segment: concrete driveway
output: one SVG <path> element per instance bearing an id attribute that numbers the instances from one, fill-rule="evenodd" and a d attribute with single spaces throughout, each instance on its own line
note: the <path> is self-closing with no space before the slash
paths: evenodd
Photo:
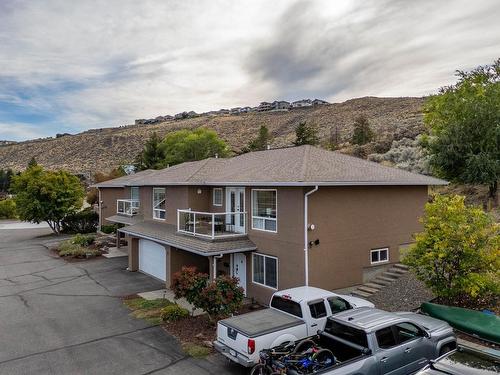
<path id="1" fill-rule="evenodd" d="M 0 229 L 0 374 L 230 374 L 243 374 L 247 372 L 236 366 L 227 364 L 220 356 L 214 355 L 206 359 L 194 359 L 185 355 L 176 340 L 158 327 L 153 327 L 144 321 L 133 318 L 120 300 L 120 296 L 161 288 L 162 284 L 145 275 L 126 271 L 126 258 L 98 259 L 84 262 L 68 263 L 51 255 L 44 244 L 51 237 L 48 228 L 27 228 L 23 229 Z"/>

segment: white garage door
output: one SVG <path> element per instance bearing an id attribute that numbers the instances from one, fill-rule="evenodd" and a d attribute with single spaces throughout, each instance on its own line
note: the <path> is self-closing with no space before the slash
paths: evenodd
<path id="1" fill-rule="evenodd" d="M 166 281 L 166 251 L 165 247 L 159 244 L 152 241 L 140 239 L 139 244 L 139 270 L 145 273 L 155 277 L 161 280 Z"/>

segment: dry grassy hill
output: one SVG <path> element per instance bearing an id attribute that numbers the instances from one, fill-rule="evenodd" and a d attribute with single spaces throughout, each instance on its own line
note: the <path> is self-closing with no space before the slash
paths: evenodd
<path id="1" fill-rule="evenodd" d="M 319 129 L 322 140 L 326 142 L 333 133 L 337 133 L 341 140 L 347 140 L 352 130 L 352 125 L 357 115 L 364 114 L 368 118 L 379 139 L 399 139 L 405 137 L 413 138 L 422 131 L 422 98 L 384 98 L 366 97 L 351 100 L 341 103 L 284 112 L 268 112 L 210 117 L 200 117 L 151 125 L 136 125 L 90 130 L 76 135 L 22 142 L 16 144 L 0 146 L 0 168 L 24 169 L 31 157 L 35 157 L 39 164 L 51 169 L 65 169 L 75 173 L 89 174 L 98 171 L 107 171 L 121 164 L 132 162 L 152 132 L 156 131 L 162 136 L 171 131 L 187 128 L 196 128 L 202 126 L 213 129 L 237 151 L 247 144 L 257 133 L 258 128 L 262 125 L 266 125 L 274 136 L 273 146 L 282 146 L 291 144 L 295 137 L 294 129 L 301 120 L 314 125 Z"/>

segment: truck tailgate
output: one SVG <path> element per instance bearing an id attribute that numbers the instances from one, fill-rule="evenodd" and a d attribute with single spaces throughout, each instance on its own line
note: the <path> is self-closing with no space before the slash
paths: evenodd
<path id="1" fill-rule="evenodd" d="M 252 338 L 303 324 L 305 323 L 300 319 L 273 309 L 265 309 L 233 317 L 219 321 L 219 324 L 230 329 L 242 334 L 248 338 Z M 226 339 L 228 330 L 226 328 L 226 334 L 222 337 Z M 222 332 L 218 332 L 219 335 Z"/>

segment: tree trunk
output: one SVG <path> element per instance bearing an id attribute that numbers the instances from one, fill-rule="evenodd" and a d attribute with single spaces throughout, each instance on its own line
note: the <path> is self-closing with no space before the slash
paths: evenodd
<path id="1" fill-rule="evenodd" d="M 497 207 L 498 205 L 498 192 L 497 194 L 498 186 L 498 181 L 495 181 L 489 185 L 489 197 L 492 202 L 493 207 Z"/>

